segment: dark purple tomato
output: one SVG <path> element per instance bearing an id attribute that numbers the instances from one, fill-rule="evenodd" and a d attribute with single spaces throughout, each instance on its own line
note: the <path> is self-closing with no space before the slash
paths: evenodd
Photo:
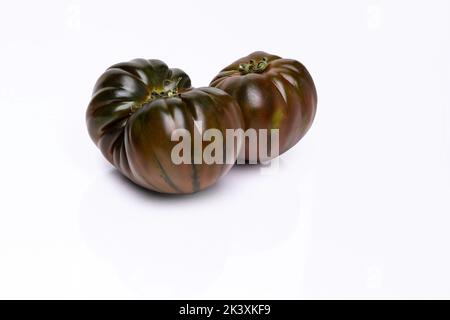
<path id="1" fill-rule="evenodd" d="M 296 60 L 282 58 L 278 56 L 259 51 L 253 53 L 234 62 L 222 70 L 212 81 L 210 86 L 224 90 L 236 100 L 240 107 L 244 117 L 245 129 L 268 129 L 279 129 L 279 155 L 292 147 L 304 136 L 311 126 L 315 116 L 317 104 L 317 93 L 312 77 L 304 66 Z M 249 145 L 248 140 L 245 145 L 245 158 L 249 160 Z M 270 141 L 268 137 L 268 148 L 270 152 Z"/>
<path id="2" fill-rule="evenodd" d="M 218 129 L 226 139 L 226 129 L 243 129 L 243 119 L 239 107 L 232 97 L 220 89 L 208 87 L 200 88 L 192 88 L 190 78 L 181 69 L 170 69 L 164 62 L 157 60 L 136 59 L 129 62 L 116 64 L 107 69 L 100 77 L 95 85 L 86 115 L 88 131 L 92 139 L 109 162 L 113 164 L 121 173 L 140 186 L 162 193 L 192 193 L 206 188 L 212 185 L 232 167 L 233 163 L 226 162 L 209 164 L 205 163 L 195 164 L 194 159 L 189 163 L 175 164 L 171 156 L 173 148 L 180 142 L 171 140 L 171 136 L 175 129 L 185 129 L 193 136 L 198 130 L 193 121 L 202 121 L 203 130 Z M 201 142 L 202 150 L 208 144 Z M 234 150 L 236 154 L 239 147 L 237 144 Z"/>

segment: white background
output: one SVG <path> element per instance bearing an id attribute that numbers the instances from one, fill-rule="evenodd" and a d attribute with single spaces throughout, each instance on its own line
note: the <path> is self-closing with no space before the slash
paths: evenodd
<path id="1" fill-rule="evenodd" d="M 268 298 L 450 298 L 450 2 L 443 1 L 280 1 L 72 1 L 2 1 L 0 8 L 0 105 L 1 109 L 0 206 L 0 298 Z M 311 130 L 299 144 L 282 156 L 279 171 L 263 176 L 258 167 L 237 166 L 213 188 L 195 195 L 174 197 L 145 192 L 127 182 L 106 162 L 88 136 L 84 116 L 96 78 L 111 64 L 139 57 L 163 59 L 169 66 L 182 68 L 191 76 L 194 86 L 205 86 L 222 67 L 258 49 L 304 62 L 315 80 L 319 96 L 318 114 Z"/>

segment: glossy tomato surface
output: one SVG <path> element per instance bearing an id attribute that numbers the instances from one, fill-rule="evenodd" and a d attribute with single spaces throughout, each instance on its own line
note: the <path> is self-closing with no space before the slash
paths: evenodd
<path id="1" fill-rule="evenodd" d="M 222 70 L 212 81 L 210 85 L 224 90 L 235 98 L 243 113 L 246 129 L 279 129 L 279 154 L 285 152 L 297 143 L 306 133 L 312 125 L 316 113 L 317 103 L 317 92 L 312 78 L 307 70 L 300 62 L 290 59 L 284 59 L 278 56 L 259 51 L 253 53 L 234 62 Z M 245 147 L 245 158 L 249 160 L 249 145 L 247 140 Z M 266 139 L 269 144 L 268 148 L 270 152 L 270 139 Z"/>
<path id="2" fill-rule="evenodd" d="M 100 77 L 94 87 L 93 94 L 86 113 L 86 118 L 89 134 L 104 155 L 121 173 L 140 186 L 162 193 L 191 193 L 204 189 L 213 184 L 231 168 L 232 163 L 219 163 L 207 164 L 203 161 L 199 164 L 189 163 L 175 164 L 170 154 L 179 141 L 172 141 L 171 136 L 175 129 L 184 129 L 190 132 L 193 147 L 195 133 L 201 130 L 216 129 L 223 133 L 224 140 L 226 136 L 225 130 L 243 128 L 243 119 L 239 107 L 229 94 L 216 88 L 191 88 L 191 80 L 181 69 L 170 69 L 164 62 L 157 60 L 136 59 L 129 62 L 116 64 L 107 69 Z M 194 122 L 202 123 L 202 128 L 198 128 Z M 239 147 L 236 143 L 234 151 L 237 153 Z M 201 143 L 202 150 L 206 143 Z"/>

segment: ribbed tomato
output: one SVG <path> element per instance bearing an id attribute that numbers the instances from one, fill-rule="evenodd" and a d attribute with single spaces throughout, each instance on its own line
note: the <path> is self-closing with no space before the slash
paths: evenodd
<path id="1" fill-rule="evenodd" d="M 191 88 L 191 80 L 181 69 L 169 69 L 165 63 L 159 60 L 136 59 L 129 62 L 113 65 L 102 74 L 95 85 L 92 97 L 87 110 L 86 117 L 89 134 L 107 159 L 124 175 L 139 185 L 158 192 L 167 193 L 192 193 L 203 189 L 213 184 L 231 168 L 232 163 L 219 163 L 207 164 L 203 162 L 199 164 L 189 163 L 176 164 L 171 157 L 171 153 L 178 141 L 172 141 L 171 136 L 175 129 L 186 129 L 192 136 L 201 131 L 194 125 L 194 120 L 203 122 L 203 130 L 218 129 L 226 140 L 225 129 L 243 129 L 243 119 L 239 107 L 229 94 L 216 88 Z M 234 154 L 237 154 L 239 146 L 235 145 Z M 205 142 L 200 147 L 205 148 Z"/>
<path id="2" fill-rule="evenodd" d="M 285 152 L 297 143 L 306 133 L 311 126 L 316 113 L 317 99 L 316 89 L 312 78 L 306 68 L 298 61 L 280 57 L 259 51 L 253 53 L 234 62 L 220 72 L 212 81 L 210 85 L 224 90 L 236 99 L 243 113 L 246 129 L 279 129 L 279 154 Z M 245 158 L 249 161 L 249 143 L 245 144 Z M 270 140 L 268 139 L 269 144 L 268 148 L 270 151 Z"/>

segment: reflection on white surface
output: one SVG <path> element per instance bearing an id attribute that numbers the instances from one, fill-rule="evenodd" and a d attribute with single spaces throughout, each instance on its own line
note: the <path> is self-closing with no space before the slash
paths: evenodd
<path id="1" fill-rule="evenodd" d="M 261 252 L 266 260 L 271 258 L 264 253 L 282 243 L 291 236 L 300 216 L 298 197 L 295 189 L 286 192 L 282 198 L 261 197 L 261 187 L 247 190 L 241 190 L 239 195 L 235 192 L 239 188 L 233 188 L 233 184 L 254 175 L 260 175 L 260 166 L 236 166 L 230 176 L 211 188 L 193 195 L 165 195 L 145 190 L 133 184 L 113 169 L 102 175 L 87 189 L 80 206 L 80 228 L 87 244 L 96 254 L 116 268 L 120 277 L 134 293 L 149 297 L 180 297 L 203 296 L 222 275 L 230 257 L 250 256 Z M 267 265 L 272 265 L 274 261 L 267 261 Z"/>
<path id="2" fill-rule="evenodd" d="M 222 271 L 227 256 L 226 229 L 221 227 L 223 218 L 213 206 L 206 212 L 200 208 L 197 212 L 189 212 L 189 202 L 150 192 L 133 185 L 122 177 L 115 171 L 111 171 L 93 184 L 81 203 L 80 214 L 80 228 L 90 248 L 117 268 L 120 275 L 132 288 L 145 294 L 149 292 L 156 296 L 165 293 L 169 295 L 191 293 L 195 294 L 217 278 Z M 208 195 L 199 193 L 200 198 Z M 186 201 L 196 201 L 191 198 Z M 174 206 L 179 209 L 174 211 Z"/>

